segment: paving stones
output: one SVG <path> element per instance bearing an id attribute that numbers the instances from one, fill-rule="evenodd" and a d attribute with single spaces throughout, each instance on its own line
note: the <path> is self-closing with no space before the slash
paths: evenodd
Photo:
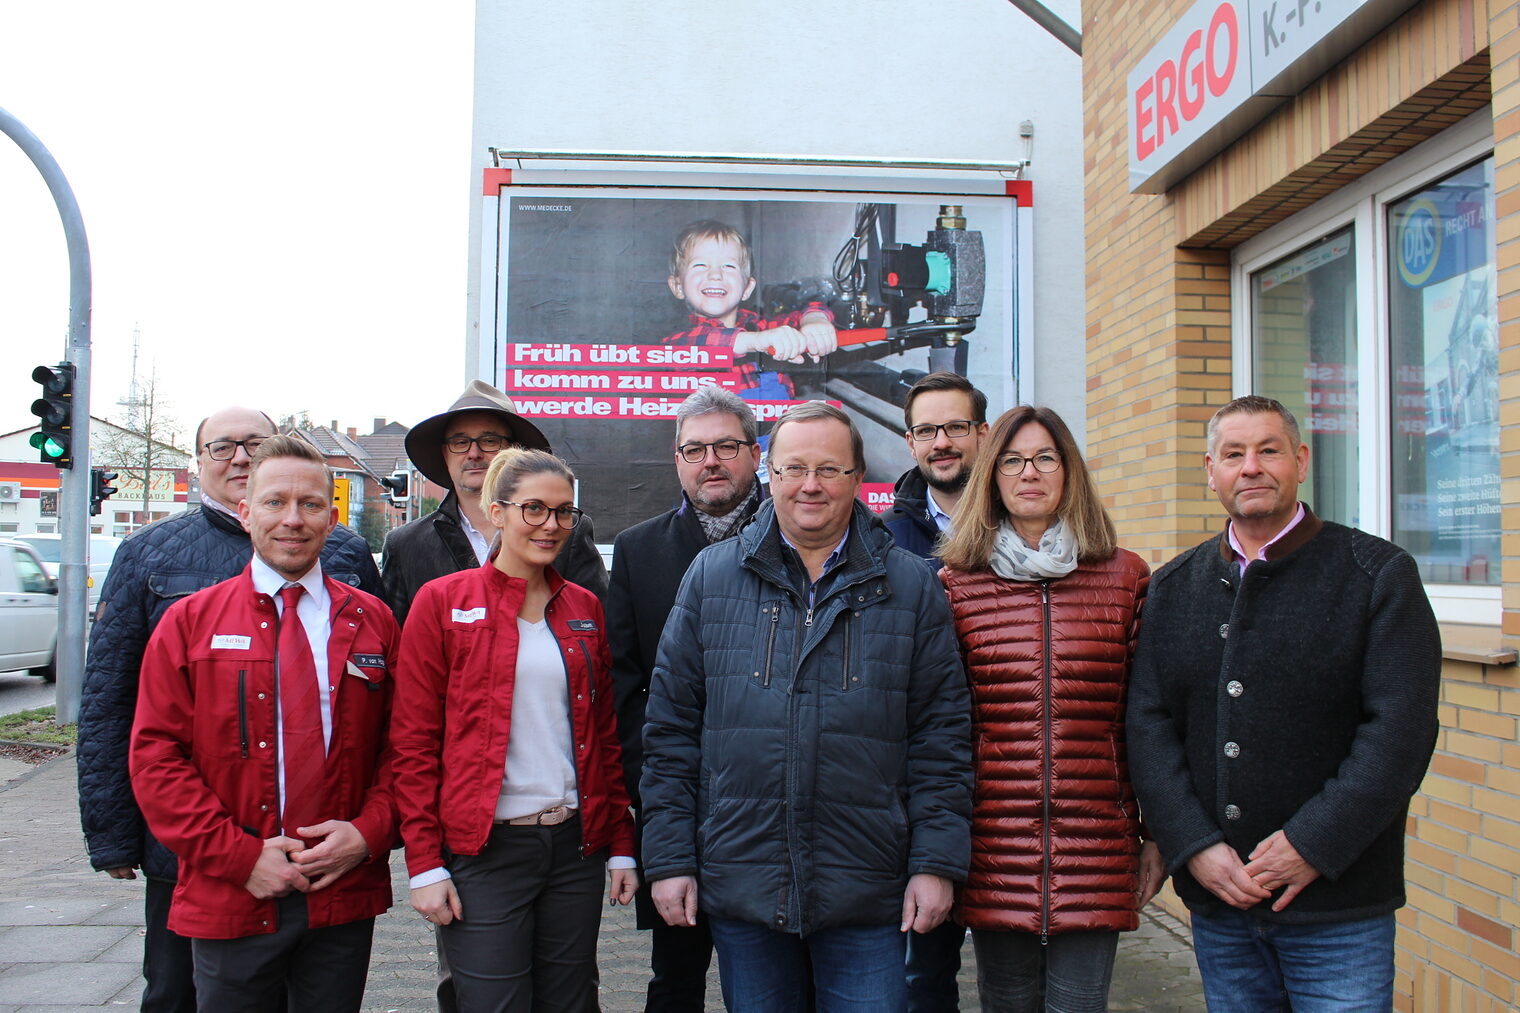
<path id="1" fill-rule="evenodd" d="M 0 1013 L 67 1013 L 84 1010 L 135 1009 L 140 992 L 142 881 L 116 881 L 91 869 L 85 855 L 75 797 L 75 764 L 70 754 L 0 783 Z M 1158 1013 L 1199 1013 L 1204 1010 L 1201 986 L 1185 927 L 1154 908 L 1147 912 L 1138 931 L 1121 936 L 1109 1009 Z M 399 852 L 391 858 L 397 905 L 377 925 L 364 1007 L 367 1013 L 434 1010 L 436 957 L 432 930 L 408 905 L 404 865 Z M 649 934 L 635 929 L 632 907 L 605 908 L 599 943 L 600 993 L 604 1013 L 641 1012 L 648 978 Z M 961 1006 L 964 1013 L 977 1013 L 974 950 L 968 943 L 962 951 Z M 709 976 L 707 1007 L 714 1012 L 723 1009 L 715 964 Z"/>

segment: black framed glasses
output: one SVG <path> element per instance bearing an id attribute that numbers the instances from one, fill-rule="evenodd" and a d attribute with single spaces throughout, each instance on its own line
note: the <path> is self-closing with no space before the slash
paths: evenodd
<path id="1" fill-rule="evenodd" d="M 815 475 L 819 481 L 824 483 L 837 481 L 856 472 L 856 468 L 843 468 L 832 465 L 826 465 L 810 468 L 794 464 L 781 466 L 772 465 L 770 471 L 772 475 L 790 481 L 802 481 L 810 474 Z"/>
<path id="2" fill-rule="evenodd" d="M 481 452 L 488 454 L 498 452 L 511 442 L 508 437 L 492 433 L 487 433 L 477 437 L 470 437 L 462 435 L 457 435 L 443 440 L 444 446 L 451 453 L 463 455 L 469 452 L 472 444 L 478 446 Z"/>
<path id="3" fill-rule="evenodd" d="M 518 506 L 524 522 L 531 526 L 542 526 L 552 513 L 560 527 L 569 530 L 575 528 L 584 514 L 580 508 L 568 504 L 552 508 L 537 500 L 518 502 L 502 500 L 494 501 L 504 506 Z"/>
<path id="4" fill-rule="evenodd" d="M 1044 453 L 1028 458 L 1015 454 L 1004 455 L 997 460 L 997 469 L 1000 474 L 1010 477 L 1016 477 L 1023 473 L 1026 466 L 1032 463 L 1037 472 L 1048 474 L 1057 470 L 1063 464 L 1061 459 L 1057 454 Z"/>
<path id="5" fill-rule="evenodd" d="M 202 446 L 213 461 L 224 461 L 231 460 L 235 455 L 238 447 L 242 447 L 247 455 L 251 458 L 268 437 L 255 437 L 244 440 L 219 440 L 208 442 Z"/>
<path id="6" fill-rule="evenodd" d="M 953 439 L 965 437 L 971 433 L 976 426 L 976 422 L 969 420 L 955 420 L 938 425 L 930 424 L 923 424 L 910 427 L 907 431 L 914 441 L 923 442 L 935 439 L 939 431 L 943 430 L 946 436 Z"/>
<path id="7" fill-rule="evenodd" d="M 684 444 L 677 448 L 677 452 L 686 463 L 699 464 L 706 460 L 709 447 L 718 460 L 732 460 L 738 456 L 742 447 L 754 445 L 752 441 L 727 439 L 709 443 L 693 442 Z"/>

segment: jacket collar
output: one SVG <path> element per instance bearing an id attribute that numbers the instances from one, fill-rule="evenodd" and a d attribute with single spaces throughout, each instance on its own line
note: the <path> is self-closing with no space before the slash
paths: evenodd
<path id="1" fill-rule="evenodd" d="M 235 533 L 246 538 L 250 537 L 237 518 L 216 510 L 208 509 L 198 503 L 192 509 L 198 511 L 208 524 L 225 531 Z"/>
<path id="2" fill-rule="evenodd" d="M 852 506 L 850 537 L 846 540 L 844 559 L 834 586 L 842 587 L 886 574 L 886 555 L 894 544 L 892 537 L 878 517 L 857 499 Z M 775 515 L 775 501 L 768 500 L 762 503 L 753 520 L 740 534 L 741 564 L 769 582 L 782 586 L 792 584 L 783 556 L 784 549 Z"/>
<path id="3" fill-rule="evenodd" d="M 1275 562 L 1284 558 L 1301 548 L 1316 536 L 1324 528 L 1324 522 L 1317 517 L 1307 503 L 1304 503 L 1304 518 L 1281 538 L 1266 547 L 1265 556 L 1267 561 Z M 1229 543 L 1228 520 L 1225 529 L 1219 537 L 1219 554 L 1222 561 L 1233 564 L 1236 560 L 1235 554 Z M 1247 560 L 1247 566 L 1253 561 Z"/>

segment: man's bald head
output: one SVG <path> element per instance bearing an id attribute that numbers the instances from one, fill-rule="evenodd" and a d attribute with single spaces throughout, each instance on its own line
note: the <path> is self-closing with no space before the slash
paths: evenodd
<path id="1" fill-rule="evenodd" d="M 201 421 L 196 430 L 196 452 L 201 492 L 231 510 L 236 511 L 246 488 L 253 448 L 247 447 L 245 441 L 265 439 L 275 434 L 276 428 L 269 416 L 256 410 L 240 407 L 230 407 L 219 410 Z M 231 455 L 223 460 L 215 460 L 213 450 L 218 457 L 229 450 Z"/>

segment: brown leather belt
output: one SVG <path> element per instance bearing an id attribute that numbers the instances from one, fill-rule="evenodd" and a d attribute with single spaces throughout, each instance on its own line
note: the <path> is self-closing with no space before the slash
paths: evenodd
<path id="1" fill-rule="evenodd" d="M 506 819 L 497 819 L 492 822 L 497 825 L 536 825 L 551 826 L 558 825 L 567 821 L 576 815 L 577 810 L 566 806 L 560 805 L 543 810 L 537 813 Z"/>

